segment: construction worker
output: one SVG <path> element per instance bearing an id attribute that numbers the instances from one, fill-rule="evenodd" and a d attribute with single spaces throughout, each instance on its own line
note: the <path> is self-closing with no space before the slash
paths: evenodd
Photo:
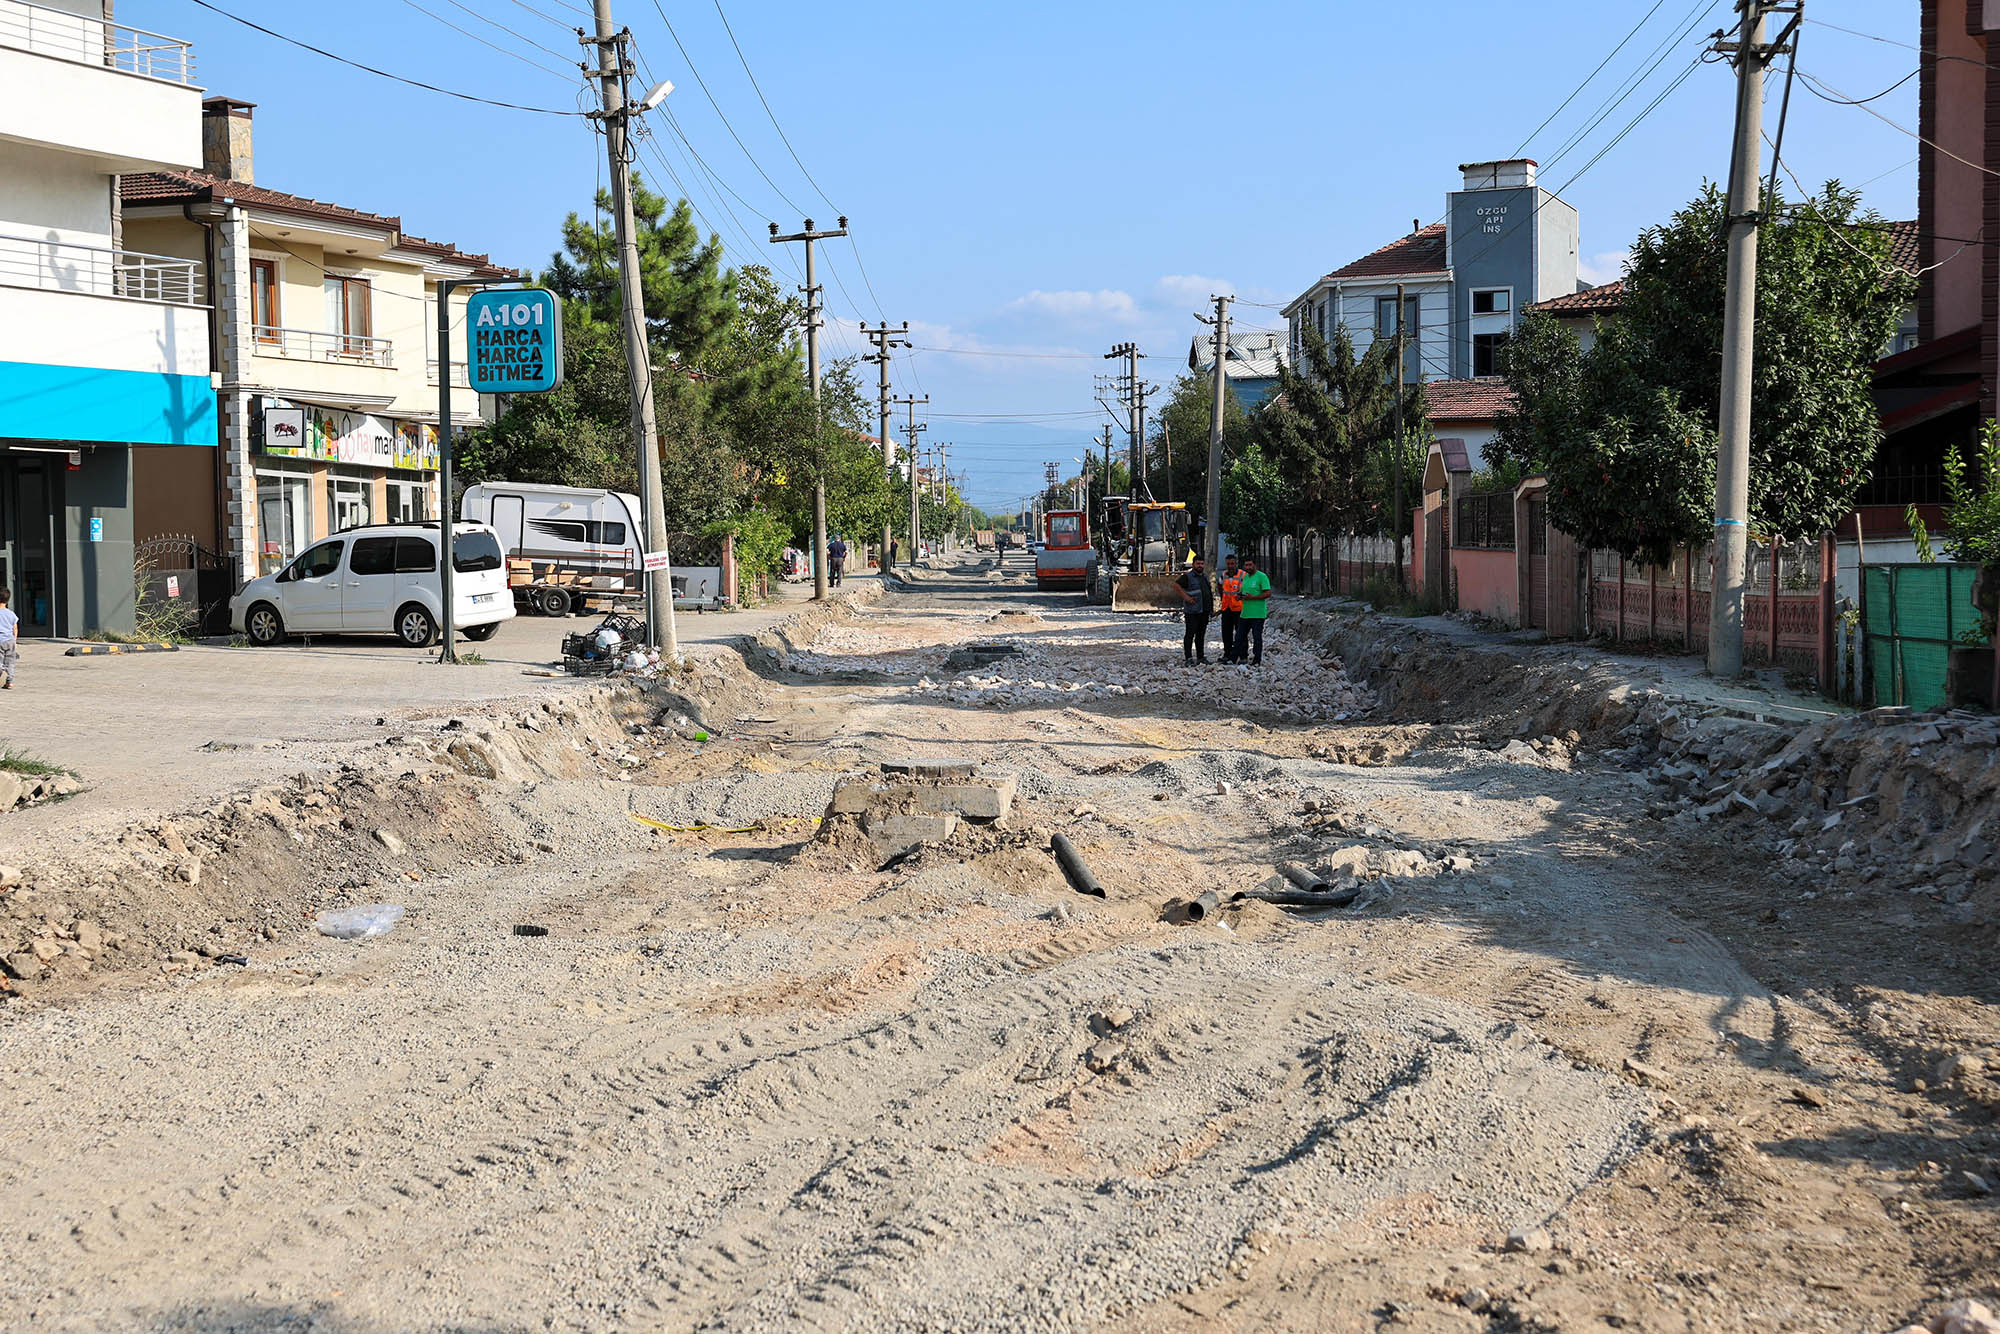
<path id="1" fill-rule="evenodd" d="M 1264 624 L 1268 615 L 1271 586 L 1269 578 L 1258 569 L 1255 556 L 1246 556 L 1242 562 L 1243 574 L 1239 587 L 1240 612 L 1235 649 L 1235 661 L 1240 664 L 1261 665 Z"/>
<path id="2" fill-rule="evenodd" d="M 1237 554 L 1230 554 L 1225 557 L 1225 565 L 1221 576 L 1219 602 L 1223 656 L 1221 660 L 1224 664 L 1236 662 L 1239 642 L 1238 631 L 1243 604 L 1241 594 L 1243 575 Z"/>
<path id="3" fill-rule="evenodd" d="M 1206 571 L 1204 557 L 1194 553 L 1189 569 L 1175 581 L 1184 602 L 1184 629 L 1183 652 L 1186 665 L 1206 664 L 1205 639 L 1214 599 L 1213 585 Z"/>

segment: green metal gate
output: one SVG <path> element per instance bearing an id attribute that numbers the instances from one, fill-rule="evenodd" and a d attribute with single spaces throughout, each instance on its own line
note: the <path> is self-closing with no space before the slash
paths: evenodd
<path id="1" fill-rule="evenodd" d="M 1981 618 L 1971 598 L 1978 567 L 1969 563 L 1867 565 L 1863 572 L 1863 642 L 1870 697 L 1874 705 L 1900 704 L 1923 710 L 1946 704 L 1946 682 L 1951 649 L 1960 644 L 1960 635 L 1980 630 Z"/>

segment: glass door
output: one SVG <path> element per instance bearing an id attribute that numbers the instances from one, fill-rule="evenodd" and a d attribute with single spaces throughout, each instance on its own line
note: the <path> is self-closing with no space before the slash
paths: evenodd
<path id="1" fill-rule="evenodd" d="M 50 502 L 50 480 L 47 461 L 16 456 L 0 466 L 0 552 L 4 552 L 4 578 L 13 595 L 10 604 L 20 621 L 19 632 L 25 636 L 48 636 L 53 630 L 54 513 Z"/>

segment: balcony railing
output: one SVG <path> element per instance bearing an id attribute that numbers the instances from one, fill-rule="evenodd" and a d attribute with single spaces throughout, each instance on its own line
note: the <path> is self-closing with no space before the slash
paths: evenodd
<path id="1" fill-rule="evenodd" d="M 120 297 L 187 306 L 203 305 L 205 294 L 200 261 L 140 253 L 57 240 L 0 236 L 0 285 Z"/>
<path id="2" fill-rule="evenodd" d="M 186 85 L 196 81 L 191 43 L 146 31 L 21 0 L 0 0 L 0 45 L 87 64 L 98 65 L 141 76 Z"/>
<path id="3" fill-rule="evenodd" d="M 470 388 L 468 368 L 462 360 L 453 360 L 451 384 L 455 387 Z M 437 385 L 439 381 L 439 362 L 434 357 L 427 360 L 426 367 L 427 384 Z"/>
<path id="4" fill-rule="evenodd" d="M 393 369 L 393 344 L 389 339 L 271 326 L 253 325 L 253 351 L 262 355 L 291 359 L 364 365 Z"/>

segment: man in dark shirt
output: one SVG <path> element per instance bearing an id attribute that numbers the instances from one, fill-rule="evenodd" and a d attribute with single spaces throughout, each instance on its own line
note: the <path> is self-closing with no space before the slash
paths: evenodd
<path id="1" fill-rule="evenodd" d="M 1214 602 L 1214 589 L 1202 556 L 1195 555 L 1188 571 L 1175 580 L 1185 604 L 1183 650 L 1185 662 L 1190 665 L 1207 663 L 1205 652 L 1205 638 Z"/>
<path id="2" fill-rule="evenodd" d="M 828 543 L 827 552 L 830 584 L 837 586 L 841 583 L 845 561 L 848 555 L 848 545 L 837 535 Z"/>

